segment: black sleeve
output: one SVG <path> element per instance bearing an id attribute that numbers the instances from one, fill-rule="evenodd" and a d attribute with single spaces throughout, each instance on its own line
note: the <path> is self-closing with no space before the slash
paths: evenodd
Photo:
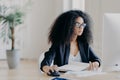
<path id="1" fill-rule="evenodd" d="M 98 56 L 96 55 L 95 54 L 92 50 L 90 46 L 88 50 L 89 50 L 89 61 L 93 62 L 97 61 L 99 63 L 99 67 L 101 65 L 101 61 L 100 58 L 96 57 Z"/>
<path id="2" fill-rule="evenodd" d="M 48 51 L 46 53 L 45 51 L 44 58 L 41 63 L 40 70 L 41 68 L 42 72 L 44 70 L 42 70 L 43 66 L 47 65 L 50 66 L 52 62 L 53 61 L 56 54 L 56 51 L 55 50 L 57 46 L 56 44 L 52 44 Z"/>

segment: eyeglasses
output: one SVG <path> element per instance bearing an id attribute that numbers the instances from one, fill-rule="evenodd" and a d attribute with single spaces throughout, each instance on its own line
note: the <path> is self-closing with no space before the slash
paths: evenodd
<path id="1" fill-rule="evenodd" d="M 80 24 L 79 22 L 75 22 L 74 26 L 80 28 L 85 28 L 86 26 L 86 24 L 84 23 Z"/>

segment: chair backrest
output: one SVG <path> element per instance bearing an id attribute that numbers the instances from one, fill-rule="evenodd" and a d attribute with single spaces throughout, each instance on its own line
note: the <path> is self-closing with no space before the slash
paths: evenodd
<path id="1" fill-rule="evenodd" d="M 42 72 L 40 68 L 41 67 L 41 63 L 44 57 L 44 53 L 41 53 L 38 60 L 38 66 L 40 67 L 38 67 L 40 71 L 41 72 Z"/>

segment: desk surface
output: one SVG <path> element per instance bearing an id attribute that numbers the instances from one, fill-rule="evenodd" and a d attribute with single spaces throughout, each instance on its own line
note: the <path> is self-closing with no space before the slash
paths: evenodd
<path id="1" fill-rule="evenodd" d="M 120 80 L 120 72 L 108 72 L 110 73 L 100 74 L 94 75 L 92 76 L 82 77 L 74 75 L 71 75 L 69 74 L 70 75 L 66 74 L 68 75 L 64 74 L 60 74 L 62 75 L 59 77 L 64 78 L 66 78 L 72 80 Z M 46 76 L 48 75 L 44 74 L 41 74 L 40 77 L 41 75 L 41 80 L 50 80 L 55 77 Z"/>
<path id="2" fill-rule="evenodd" d="M 50 80 L 55 77 L 46 76 L 48 75 L 44 74 L 41 74 L 38 68 L 38 61 L 36 60 L 22 60 L 20 63 L 19 67 L 17 68 L 19 69 L 10 70 L 8 69 L 7 62 L 5 61 L 0 61 L 0 80 Z M 71 80 L 120 80 L 120 71 L 118 72 L 111 72 L 103 74 L 100 74 L 92 76 L 82 77 L 71 74 L 61 74 L 61 76 L 59 77 L 68 78 Z"/>

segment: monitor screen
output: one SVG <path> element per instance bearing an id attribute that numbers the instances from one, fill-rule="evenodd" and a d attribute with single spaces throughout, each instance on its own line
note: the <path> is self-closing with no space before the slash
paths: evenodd
<path id="1" fill-rule="evenodd" d="M 105 15 L 104 13 L 103 24 L 103 35 L 101 36 L 103 36 L 102 40 L 103 38 L 102 51 L 103 49 L 102 54 L 103 60 L 102 58 L 103 65 L 103 69 L 106 69 L 113 68 L 117 70 L 119 70 L 116 68 L 119 68 L 120 71 L 120 13 L 106 13 Z"/>

